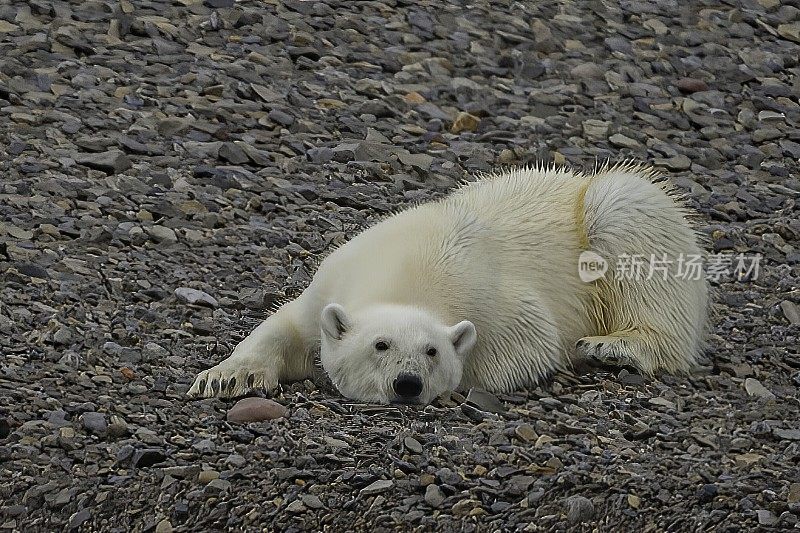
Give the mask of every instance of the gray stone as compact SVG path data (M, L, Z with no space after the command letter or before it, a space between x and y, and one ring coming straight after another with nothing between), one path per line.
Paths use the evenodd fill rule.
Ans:
M108 429L108 425L106 417L103 413L95 412L86 412L81 415L81 421L85 429L97 435L105 435Z
M773 435L783 440L800 441L800 429L789 429L777 428L773 430Z
M412 453L419 454L423 453L423 448L421 444L417 440L412 437L405 437L403 442L406 449Z
M155 528L155 533L173 533L173 527L169 519L165 518L158 522Z
M761 509L756 511L759 525L767 526L771 526L777 524L779 518L775 516L775 514L768 510Z
M793 42L800 43L800 22L791 22L793 23L782 24L778 25L777 30L778 34L785 39Z
M391 480L385 480L381 479L374 482L367 486L363 488L360 492L362 496L370 496L382 493L390 489L394 486L394 482Z
M751 396L768 399L774 399L776 395L769 390L758 380L754 378L746 378L744 384L745 389L747 393Z
M577 524L589 521L593 519L595 511L592 501L585 497L579 495L569 496L566 502L568 521L572 524Z
M655 159L654 163L659 166L662 166L674 171L685 170L689 169L691 166L691 161L686 155L681 154L668 158L663 158Z
M432 484L427 486L424 498L425 502L429 505L434 508L439 508L443 503L445 499L445 496L441 489L435 484Z
M219 306L219 302L214 297L203 291L186 287L180 287L174 290L175 296L182 302L192 305L196 305L214 308Z
M611 122L592 119L588 119L583 122L583 127L584 133L589 139L596 140L602 140L607 138Z
M303 504L307 507L311 509L320 509L324 508L324 505L320 498L315 495L306 494L301 497Z
M232 485L229 481L218 478L212 480L205 486L204 490L207 492L214 493L216 494L228 491Z
M70 516L69 521L67 525L67 530L71 531L76 530L85 522L91 518L91 513L89 509L81 509Z
M84 154L80 154L74 159L77 163L88 167L102 171L108 174L115 174L131 168L132 163L126 154L120 150L114 149L105 152Z
M152 226L146 226L144 229L153 240L159 243L163 243L168 244L177 242L178 238L174 230L171 228L159 225Z
M641 147L640 143L636 140L619 133L615 133L609 137L609 142L613 145L619 147L631 149L636 149Z
M505 406L499 401L495 395L481 389L475 388L471 388L466 398L466 403L486 412L500 414L504 413L506 410Z
M800 307L796 304L788 300L781 301L780 307L784 315L790 324L800 324Z

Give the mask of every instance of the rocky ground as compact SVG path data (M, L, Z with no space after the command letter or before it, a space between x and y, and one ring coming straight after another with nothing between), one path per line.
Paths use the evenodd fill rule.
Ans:
M228 0L2 0L0 15L0 528L15 531L401 530L486 531L663 531L783 529L800 527L799 189L800 5L795 1L516 2ZM185 398L195 373L216 363L284 296L296 295L308 282L316 258L390 210L442 194L461 179L494 167L544 161L592 167L597 159L630 157L652 163L671 176L699 211L712 253L762 255L758 276L720 275L706 371L692 378L645 379L625 371L559 379L545 388L463 404L458 394L425 408L367 406L344 400L321 377L285 388L273 397L289 409L286 418L242 425L225 420L233 402Z

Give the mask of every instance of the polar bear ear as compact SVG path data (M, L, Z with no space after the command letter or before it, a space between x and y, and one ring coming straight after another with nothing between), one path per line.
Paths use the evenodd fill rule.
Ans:
M477 334L476 329L473 323L469 321L463 321L449 328L448 334L458 356L465 357L473 347L477 340Z
M344 309L341 305L334 303L328 305L322 310L321 317L321 328L324 334L333 339L341 339L344 333L349 329L351 322Z

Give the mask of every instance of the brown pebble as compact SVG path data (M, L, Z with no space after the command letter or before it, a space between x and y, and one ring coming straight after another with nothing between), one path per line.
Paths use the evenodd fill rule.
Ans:
M256 422L284 417L287 415L288 411L284 406L272 400L254 397L249 397L238 401L227 413L227 420L231 422L242 423Z
M693 78L680 78L674 84L681 92L686 93L692 93L704 91L707 91L709 88L706 82L702 80Z
M477 129L480 122L480 118L469 113L465 112L460 112L454 121L450 129L451 133L457 134L463 131L474 131Z

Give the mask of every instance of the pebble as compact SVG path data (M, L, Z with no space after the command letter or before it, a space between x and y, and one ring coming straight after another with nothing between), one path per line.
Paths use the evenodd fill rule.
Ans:
M207 484L211 481L219 478L219 472L212 470L202 470L198 475L198 481L203 484Z
M144 228L145 231L155 242L168 244L177 242L177 235L173 229L165 226L156 225L154 226L148 226Z
M589 139L596 140L601 140L607 138L611 123L607 121L603 121L594 119L590 119L583 122L583 129L585 134Z
M363 488L360 492L362 496L370 496L382 493L390 489L394 486L394 481L390 480L378 480Z
M748 395L761 398L770 399L774 399L776 395L769 390L758 380L754 378L746 378L744 384L745 389Z
M143 468L152 466L164 462L167 458L161 449L147 449L137 450L133 453L132 460L132 464L137 467Z
M525 442L534 442L540 437L530 424L521 424L515 428L515 435L519 438Z
M788 503L800 503L800 482L794 482L790 484L787 500Z
M759 525L767 526L771 526L777 524L779 518L775 514L768 510L762 509L756 511Z
M681 154L668 158L660 158L653 161L656 165L665 167L670 170L677 171L690 169L691 165L691 161L686 155Z
M469 113L461 111L457 116L450 129L451 133L457 134L466 131L470 132L474 131L478 128L481 119Z
M286 510L292 513L299 513L306 512L307 508L302 501L298 500L294 500L287 505Z
M79 528L82 524L91 518L91 513L89 509L83 509L76 512L70 516L69 521L67 525L67 530L75 530Z
M589 521L594 518L595 508L591 500L583 496L577 495L567 497L566 504L567 518L570 524L577 524Z
M417 454L421 454L423 452L423 448L421 444L417 440L412 437L405 437L403 441L405 447L409 452Z
M679 78L675 83L675 85L681 92L689 94L697 92L707 91L709 89L708 85L705 81L693 78Z
M95 412L84 412L80 418L85 429L97 435L105 435L108 429L108 423L106 417L103 413Z
M800 306L799 306L793 302L787 300L781 301L780 307L785 317L789 322L791 324L800 324Z
M505 406L500 402L496 396L484 390L473 388L469 390L466 399L466 403L485 412L500 414L506 412Z
M779 24L777 28L778 34L785 39L798 43L800 43L800 22L792 22L794 23Z
M632 149L636 149L641 146L639 142L631 138L619 133L617 133L610 136L608 140L613 145L618 147Z
M102 171L108 174L114 174L119 173L131 168L132 162L125 153L120 150L115 149L104 152L78 155L75 160L78 164L84 165L88 167Z
M214 297L203 291L186 287L180 287L174 290L175 296L182 302L192 305L197 305L214 308L219 307L219 302Z
M311 509L323 509L325 506L318 496L312 494L302 495L301 500L305 506Z
M696 497L700 503L708 503L714 500L714 499L718 494L718 487L714 484L704 484L697 490Z
M424 499L427 504L434 508L440 508L445 499L445 496L441 489L435 484L431 484L426 487Z
M629 506L635 509L639 509L641 505L641 500L639 496L632 494L628 494L627 497L627 501Z
M173 527L169 520L165 518L158 522L155 528L155 533L172 533Z
M286 417L289 411L282 405L272 400L254 397L240 399L227 413L226 418L229 422L242 423L258 422Z
M773 430L773 435L778 438L784 440L796 441L800 441L800 429L789 429L777 428Z
M205 487L203 491L216 494L228 491L232 485L229 481L218 478L212 479Z

